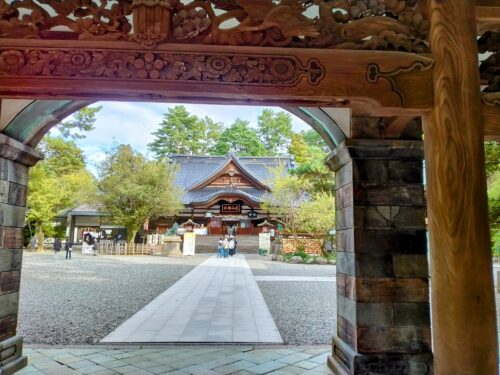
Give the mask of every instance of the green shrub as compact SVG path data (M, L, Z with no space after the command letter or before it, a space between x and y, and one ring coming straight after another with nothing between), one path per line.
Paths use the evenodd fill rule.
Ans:
M293 252L293 256L300 256L303 260L304 261L310 256L302 250L303 251L297 250L294 254Z

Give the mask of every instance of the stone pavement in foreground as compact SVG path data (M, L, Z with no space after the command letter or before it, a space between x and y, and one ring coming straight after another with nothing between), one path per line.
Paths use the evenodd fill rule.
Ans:
M281 336L247 262L243 254L228 258L217 258L213 256L202 263L104 338L100 343L172 343L176 342L193 343L283 343Z
M326 365L327 357L331 350L331 346L298 347L252 346L213 345L209 346L157 346L141 348L127 346L115 347L94 346L85 348L45 349L25 349L24 353L28 355L29 366L17 373L21 375L69 375L84 374L105 375L116 374L139 375L165 374L174 375L204 375L227 374L250 375L261 374L284 375L302 374L307 375L321 375L332 374Z

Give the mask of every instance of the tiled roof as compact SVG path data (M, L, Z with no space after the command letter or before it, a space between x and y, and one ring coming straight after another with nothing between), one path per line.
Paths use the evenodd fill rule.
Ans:
M231 157L239 166L253 178L265 185L270 176L268 168L276 167L282 165L287 169L291 168L292 159L288 156L282 157L238 157L233 154L226 156L205 156L173 155L171 157L172 161L180 167L176 179L176 184L185 190L197 185L217 173L228 161Z
M200 204L205 203L222 194L239 195L245 197L250 200L256 203L260 203L262 196L267 192L261 189L253 188L239 188L229 187L225 188L211 187L207 187L201 189L189 191L184 195L183 200L183 204L196 203Z

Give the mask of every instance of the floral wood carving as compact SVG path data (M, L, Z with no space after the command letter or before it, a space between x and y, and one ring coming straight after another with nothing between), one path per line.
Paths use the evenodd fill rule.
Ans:
M368 82L373 83L378 83L379 79L384 79L388 81L391 85L393 91L398 94L401 100L401 103L404 107L405 103L406 105L404 96L402 91L398 87L396 82L395 77L402 73L410 72L416 70L420 71L424 71L430 69L433 65L433 60L423 61L414 61L410 66L406 67L401 67L395 70L391 71L381 71L379 66L376 64L369 64L367 68L367 73L366 78Z
M500 92L500 31L495 32L489 31L482 35L478 42L480 53L484 53L491 52L492 54L480 63L480 69L481 79L489 83L483 91L486 92Z
M419 11L418 0L213 0L196 0L191 2L176 0L104 0L100 1L84 0L16 0L9 3L5 0L0 0L0 38L23 38L109 40L129 40L141 43L143 47L153 48L160 42L229 45L297 47L394 50L412 52L428 52L427 36L429 23Z
M256 84L260 85L295 86L305 77L310 85L317 85L325 75L325 68L315 59L310 59L305 66L294 56L247 55L231 54L176 53L144 51L105 51L58 49L0 49L0 75L24 76L72 77L177 81L198 81L249 85Z

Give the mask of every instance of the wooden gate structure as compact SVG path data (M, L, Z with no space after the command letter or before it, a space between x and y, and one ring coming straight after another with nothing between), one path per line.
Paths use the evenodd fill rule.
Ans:
M29 168L44 156L33 149L49 128L74 110L96 100L265 104L282 105L309 121L334 148L328 164L336 171L338 252L337 295L337 329L328 363L335 374L387 374L492 375L498 373L498 353L483 153L483 137L500 138L500 1L490 0L267 0L107 0L0 0L0 359L2 375L25 366L21 338L16 335L22 240ZM348 107L353 115L329 127L324 124ZM425 153L428 195L425 200L421 165ZM427 260L426 215L430 232L430 268ZM429 268L431 276L432 309L429 302Z

